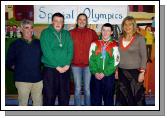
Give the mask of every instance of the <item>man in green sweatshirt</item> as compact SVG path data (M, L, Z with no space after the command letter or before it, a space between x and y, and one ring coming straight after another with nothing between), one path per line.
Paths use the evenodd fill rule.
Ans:
M72 60L73 54L73 43L69 32L63 29L64 21L64 16L60 13L56 13L52 15L52 24L47 28L43 30L41 34L40 39L41 48L43 53L42 58L42 62L44 63L43 76L43 105L46 106L54 106L55 104L56 97L58 96L58 105L65 106L69 105L70 93L70 86L69 88L70 82L70 73L69 68Z
M102 26L102 40L98 40L92 43L91 45L90 52L89 65L91 73L92 73L90 85L91 101L91 105L96 106L101 106L102 104L102 100L104 101L104 105L106 106L110 106L114 105L114 101L113 97L114 93L114 79L117 78L115 75L116 68L118 64L120 59L117 43L113 39L111 36L113 33L113 29L111 24L107 23Z

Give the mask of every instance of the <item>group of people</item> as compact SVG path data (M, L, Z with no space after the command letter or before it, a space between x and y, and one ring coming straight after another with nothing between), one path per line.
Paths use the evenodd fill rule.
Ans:
M69 31L63 29L64 21L64 16L60 13L56 13L52 15L52 23L45 29L41 33L40 40L34 39L32 38L33 30L33 22L29 20L23 20L21 23L21 28L22 38L19 39L13 42L8 50L6 62L6 67L14 71L14 75L15 85L18 91L18 97L19 105L26 106L28 103L29 95L31 94L33 105L54 106L56 98L58 97L58 105L63 106L68 106L70 98L70 86L71 70L74 78L74 105L78 106L82 105L81 92L82 84L83 82L84 102L84 106L102 106L100 105L110 106L114 106L114 94L116 94L116 105L122 105L120 106L128 105L132 106L137 105L145 105L145 99L143 82L144 80L144 75L146 67L147 57L146 46L144 38L136 32L136 23L134 17L128 16L122 21L122 34L118 41L115 41L112 36L113 32L113 27L109 22L102 25L100 39L94 30L87 28L88 22L88 18L85 13L78 14L76 28ZM118 80L118 89L115 93L115 80ZM42 61L43 67L40 66Z

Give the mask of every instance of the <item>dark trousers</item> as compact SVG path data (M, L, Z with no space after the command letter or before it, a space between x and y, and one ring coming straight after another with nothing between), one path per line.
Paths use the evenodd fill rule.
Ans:
M114 85L115 86L114 82L115 80L114 81L115 77L114 74L110 76L106 76L101 80L99 80L95 78L95 75L92 75L91 78L90 86L91 98L91 105L94 106L101 106L102 104L102 99L104 102L104 106L113 106L114 104L114 87L115 89Z
M118 84L119 88L116 93L116 104L120 106L144 106L145 104L145 89L143 85L143 82L138 82L139 70L137 69L126 69L118 68L119 77Z
M69 105L70 93L70 71L68 70L67 72L63 73L62 74L58 72L55 68L45 67L44 66L43 75L43 105L46 106L54 106L55 104L56 97L58 96L58 105L63 106L67 106Z

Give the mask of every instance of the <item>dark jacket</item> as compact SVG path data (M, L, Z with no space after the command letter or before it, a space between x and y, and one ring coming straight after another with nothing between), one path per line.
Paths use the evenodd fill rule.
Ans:
M41 51L40 44L39 40L34 39L31 43L27 43L24 39L18 39L12 43L8 50L7 56L6 63L7 68L12 69L12 66L14 66L14 80L18 82L31 82L29 83L40 82L38 81L42 80L40 67L41 65Z

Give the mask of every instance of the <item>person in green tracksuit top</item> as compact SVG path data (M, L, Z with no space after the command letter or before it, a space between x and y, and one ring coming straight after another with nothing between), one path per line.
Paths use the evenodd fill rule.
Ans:
M43 76L43 105L46 106L54 106L55 104L56 97L58 96L58 105L65 106L69 105L70 93L70 72L69 70L73 55L73 43L69 32L68 31L63 29L64 21L64 16L60 13L54 13L52 17L52 24L47 27L49 28L44 29L41 34L40 38L40 42L43 55L42 56L42 62L44 63Z
M117 79L119 78L115 77L115 72L120 59L117 43L112 37L113 31L112 25L108 23L107 23L103 25L101 30L102 34L102 40L98 40L92 43L91 45L89 59L89 65L92 76L91 77L90 87L91 99L91 105L96 106L101 106L102 104L102 100L104 101L104 105L107 106L113 106L114 104L114 97L113 99L114 93L114 84L115 78Z

